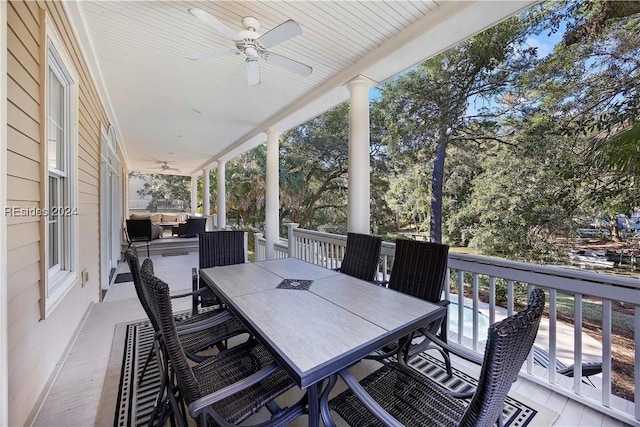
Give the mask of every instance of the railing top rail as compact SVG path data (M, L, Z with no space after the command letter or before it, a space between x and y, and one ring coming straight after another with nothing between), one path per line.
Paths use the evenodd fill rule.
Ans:
M320 241L332 243L346 243L346 235L336 234L305 229L295 228L293 231L295 237L312 237Z
M457 268L461 262L466 262L489 267L493 269L497 267L520 272L529 272L549 275L572 280L578 280L582 282L590 282L600 284L614 285L631 289L640 290L640 280L632 278L594 272L569 269L553 266L536 264L524 262L507 260L495 257L464 254L453 252L449 252L449 264L450 268Z
M613 297L610 292L612 286L618 289L614 298L635 304L640 304L640 280L608 274L562 268L556 266L542 265L519 261L508 260L495 257L459 253L451 251L449 255L449 268L456 269L526 283L550 287L569 292L577 292L605 298ZM347 236L311 230L295 228L293 232L295 236L334 244L345 245ZM395 244L383 241L381 255L386 256L394 256Z
M395 243L387 242L382 241L382 245L381 250L381 255L384 256L394 256L395 254Z

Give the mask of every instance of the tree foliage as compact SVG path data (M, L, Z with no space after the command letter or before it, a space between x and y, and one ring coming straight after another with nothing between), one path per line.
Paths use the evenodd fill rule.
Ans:
M541 7L546 19L540 21L538 28L540 32L561 30L561 24L565 23L564 43L557 46L553 54L539 65L537 75L539 82L546 74L554 77L550 86L558 89L554 101L563 106L567 119L565 129L567 133L578 133L593 136L593 144L588 154L599 166L616 170L638 178L640 171L639 137L640 99L638 80L640 76L640 35L637 30L640 25L640 2L616 1L585 1L581 2L550 2Z
M380 98L371 102L371 198L372 232L381 233L409 226L429 232L432 240L473 247L483 252L521 258L553 252L553 237L566 236L582 224L579 219L610 216L639 207L640 161L639 94L640 42L638 5L627 2L586 0L581 2L551 1L535 6L518 17L508 19L379 86ZM348 104L342 104L283 134L280 144L280 193L282 222L295 221L302 227L344 233L347 225L348 143ZM227 204L230 216L244 224L261 228L264 221L266 147L261 146L227 163ZM549 54L538 50L532 40L557 34L562 37ZM172 184L155 184L147 191L159 195ZM215 196L215 170L212 174L212 201Z
M147 210L155 211L158 209L158 201L163 200L178 200L181 204L184 211L190 211L191 195L191 181L190 177L172 175L134 172L129 175L143 179L145 183L142 189L138 190L138 195L142 197L151 197Z
M449 145L464 146L466 141L500 140L501 134L489 132L498 113L485 107L473 112L468 105L475 100L490 100L508 88L514 74L528 68L535 49L524 46L525 27L519 18L512 18L489 29L419 65L415 68L384 85L382 92L382 106L386 112L390 136L388 140L389 152L397 170L407 171L407 163L423 165L423 172L410 166L410 172L417 180L415 190L419 199L430 198L428 213L431 241L442 241L442 215L446 152ZM414 206L414 211L409 214L422 223L426 218L424 207ZM423 180L425 174L431 177L427 183Z

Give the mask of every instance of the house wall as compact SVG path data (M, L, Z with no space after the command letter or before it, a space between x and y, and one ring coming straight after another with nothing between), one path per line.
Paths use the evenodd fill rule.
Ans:
M44 19L45 11L53 23L73 64L79 79L78 114L76 128L78 133L79 241L79 271L87 270L89 280L83 287L80 282L74 286L54 310L44 318L41 303L42 278L47 272L41 256L44 252L44 218L33 216L7 218L8 367L9 425L24 425L39 400L88 308L99 298L99 214L100 126L108 126L107 117L64 10L60 2L10 1L7 6L7 198L7 206L43 208L45 165L42 159L42 127L44 110L41 105L44 81L42 68Z
M8 425L8 392L7 387L8 383L7 350L8 346L7 339L7 291L6 287L7 275L6 216L0 213L0 425ZM6 95L7 79L6 73L2 72L0 76L0 171L5 171L7 164L6 160L7 148L6 141L7 137L6 114L7 99ZM7 30L6 12L7 8L6 2L0 2L0 70L6 70L7 48L6 40ZM0 206L6 206L6 174L0 172Z

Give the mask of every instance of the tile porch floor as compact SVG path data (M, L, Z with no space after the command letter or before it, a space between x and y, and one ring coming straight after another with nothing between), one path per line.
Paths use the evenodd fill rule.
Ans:
M104 382L116 324L145 318L145 314L137 299L132 282L112 285L104 301L91 307L70 350L33 423L36 426L88 426L95 425L99 402ZM625 424L524 379L520 379L512 387L512 391L528 397L541 405L559 414L554 426L624 426ZM187 255L170 256L152 255L155 273L170 285L173 293L191 290L191 268L198 265L198 252L191 252ZM181 301L174 306L176 311L189 308L189 301ZM129 271L126 263L120 263L117 273ZM306 417L302 417L294 425L305 425ZM536 424L535 418L529 426L545 424Z

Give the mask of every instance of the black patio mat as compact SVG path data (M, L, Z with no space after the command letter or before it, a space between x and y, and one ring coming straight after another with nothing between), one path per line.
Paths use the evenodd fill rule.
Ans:
M131 282L133 281L132 274L130 273L121 273L116 276L114 283L118 283Z
M148 424L149 419L160 384L160 376L155 357L148 366L143 384L138 384L137 377L153 342L153 328L148 321L141 321L120 325L127 328L123 338L124 348L111 357L120 359L120 378L115 412L112 416L114 427L135 426L144 426ZM425 353L421 353L411 360L410 365L425 375L441 383L446 387L456 391L461 391L477 385L477 380L454 367L452 379L447 377L443 361ZM507 396L502 417L504 426L515 427L523 427L529 425L539 413L540 408L535 409L514 397ZM542 408L542 418L546 419L547 415ZM190 315L185 313L185 318Z

